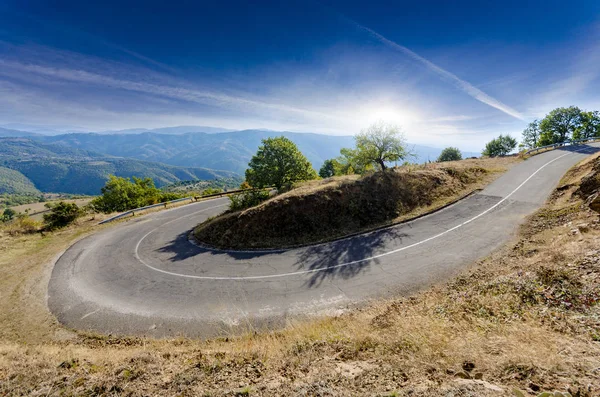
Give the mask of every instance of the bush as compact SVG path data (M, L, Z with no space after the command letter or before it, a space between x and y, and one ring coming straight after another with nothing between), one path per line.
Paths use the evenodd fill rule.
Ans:
M257 205L266 200L270 197L269 191L265 190L254 190L235 194L229 196L230 202L230 211L237 211L249 208Z
M83 215L83 211L74 203L68 203L61 201L52 207L49 214L44 214L43 218L45 224L45 228L49 230L53 230L67 226L73 222L79 217Z
M160 194L158 201L162 203L166 202L180 199L189 196L187 195L180 194L178 193L168 192L164 192Z
M23 234L29 234L38 232L40 228L40 223L34 220L27 215L23 214L19 214L13 221L9 223L2 229L12 236Z
M223 192L223 190L218 188L208 188L203 191L202 192L202 196L204 196L221 193Z
M440 155L437 160L438 162L453 161L462 160L462 155L459 149L454 147L449 147L444 149Z
M4 222L7 222L13 219L16 214L16 213L13 209L9 208L6 208L3 213L1 217L0 215L0 220Z

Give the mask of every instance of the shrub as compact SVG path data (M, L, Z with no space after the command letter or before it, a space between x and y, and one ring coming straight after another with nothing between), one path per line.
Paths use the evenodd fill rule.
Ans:
M67 226L73 222L79 217L83 215L83 211L74 203L68 203L61 201L52 207L49 214L44 214L43 219L44 217L45 228L49 230L53 230Z
M440 155L437 160L438 162L453 161L462 160L462 155L459 149L454 147L449 147L444 149Z
M202 192L202 196L204 196L221 193L223 192L223 190L218 188L207 188Z
M40 230L40 223L34 220L27 215L23 214L19 214L13 221L9 223L3 228L6 232L12 236L23 234L29 234L37 232Z
M1 221L6 222L7 222L13 219L16 214L16 213L13 209L9 208L6 208L0 218Z
M255 206L268 199L270 195L268 190L254 190L235 194L229 196L230 202L230 211L237 211L241 210Z

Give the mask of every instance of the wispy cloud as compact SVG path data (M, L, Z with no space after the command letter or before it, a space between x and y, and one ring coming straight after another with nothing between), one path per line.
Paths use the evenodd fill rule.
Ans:
M344 16L340 16L353 25L362 30L389 47L406 55L425 66L429 70L435 73L475 99L487 105L497 109L517 119L524 120L525 118L520 112L492 97L476 87L452 73L442 68L411 50L387 38L375 31L355 21Z

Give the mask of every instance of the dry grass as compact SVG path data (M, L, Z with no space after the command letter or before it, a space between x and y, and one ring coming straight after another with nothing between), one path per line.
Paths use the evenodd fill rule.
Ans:
M440 208L488 184L520 159L516 157L493 158L400 167L359 177L355 175L331 178L303 183L294 189L246 210L227 213L199 225L194 234L201 243L220 248L235 249L253 249L290 247L323 242L392 225Z
M533 395L543 390L570 390L573 395L596 396L600 394L600 229L599 215L583 206L576 193L580 179L592 169L589 162L573 169L547 206L528 220L515 243L476 264L446 285L440 285L413 296L374 302L368 307L335 317L293 322L282 331L203 341L181 339L167 340L115 338L73 333L68 341L63 338L67 332L53 322L43 303L43 295L31 292L45 289L45 280L39 274L49 271L43 262L54 255L57 249L88 229L85 224L46 240L4 240L0 269L1 312L0 333L0 395L130 395L281 396L286 395L327 396L371 395L378 396L507 396L514 387Z

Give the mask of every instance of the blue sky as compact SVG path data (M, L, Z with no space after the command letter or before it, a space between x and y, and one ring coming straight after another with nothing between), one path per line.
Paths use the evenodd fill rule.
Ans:
M0 3L0 125L31 124L66 130L98 130L185 125L206 125L237 129L256 128L352 135L379 118L400 124L411 142L441 146L451 144L477 152L488 139L503 132L518 136L528 122L558 106L576 105L589 110L600 108L600 2L596 1L439 1L404 2L396 1L237 1L105 2L6 0Z

